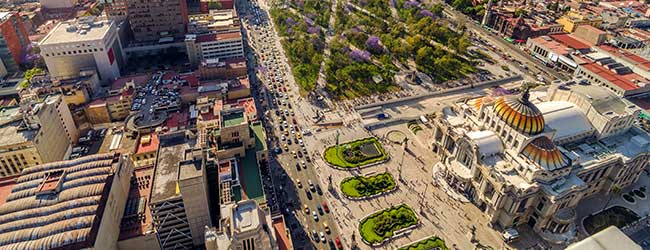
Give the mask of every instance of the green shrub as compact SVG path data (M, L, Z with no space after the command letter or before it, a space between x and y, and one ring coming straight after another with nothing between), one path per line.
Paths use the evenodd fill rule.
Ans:
M386 239L392 237L395 231L409 227L418 223L418 218L412 209L406 205L400 205L400 206L380 211L362 220L359 226L360 234L363 239L372 244L381 242Z
M361 197L365 197L378 194L384 192L394 189L396 185L394 179L390 173L383 173L367 177L361 176L345 178L340 184L341 190L347 196L356 198Z

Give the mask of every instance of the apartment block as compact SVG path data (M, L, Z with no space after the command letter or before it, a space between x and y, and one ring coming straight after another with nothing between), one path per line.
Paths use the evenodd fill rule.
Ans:
M186 36L185 41L189 62L196 67L201 61L208 59L215 59L224 60L230 58L244 57L243 42L241 32L237 31L236 32L232 32L212 34L199 34L201 35L190 34Z

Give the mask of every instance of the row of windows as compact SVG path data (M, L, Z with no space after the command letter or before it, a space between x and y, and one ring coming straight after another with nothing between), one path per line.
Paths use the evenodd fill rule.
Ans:
M103 48L98 48L100 49L94 48L96 49L88 49L80 50L66 51L54 53L51 54L47 53L45 55L46 57L53 56L70 55L77 54L94 53L99 51L103 51Z

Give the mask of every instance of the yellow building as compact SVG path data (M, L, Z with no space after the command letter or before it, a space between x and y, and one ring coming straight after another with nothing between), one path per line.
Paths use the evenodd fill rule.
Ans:
M158 134L154 133L153 134L149 134L141 136L137 147L135 152L132 156L132 159L136 168L143 167L151 166L155 165L157 157L157 153L159 142Z
M565 32L571 33L576 30L578 26L583 25L590 25L597 28L602 24L602 19L600 16L588 15L584 15L577 12L571 11L566 14L560 17L556 22L562 25Z
M19 107L5 107L0 112L0 176L6 176L19 175L22 169L45 163L63 160L71 149L71 145L78 140L78 132L67 105L59 95L47 97L44 102L33 105L31 110L21 112Z

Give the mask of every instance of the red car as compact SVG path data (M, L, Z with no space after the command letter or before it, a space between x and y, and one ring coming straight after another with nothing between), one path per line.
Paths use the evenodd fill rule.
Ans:
M327 213L331 212L330 211L328 206L326 202L324 200L321 205L322 205L323 210Z
M335 240L336 247L339 249L343 249L343 246L339 237L337 236Z

